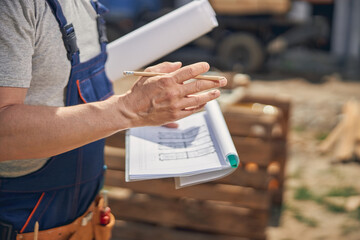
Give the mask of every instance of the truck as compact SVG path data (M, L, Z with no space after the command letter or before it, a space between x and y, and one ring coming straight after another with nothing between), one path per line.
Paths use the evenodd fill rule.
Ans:
M285 51L291 47L311 42L324 45L328 44L330 27L328 19L322 16L312 16L306 6L319 3L330 4L331 0L309 0L305 1L285 0L208 0L217 14L219 26L210 33L202 37L161 59L158 61L181 61L185 64L203 60L207 61L216 68L223 71L232 71L250 73L263 70L266 62L269 58ZM107 17L109 37L111 41L157 18L189 1L163 0L124 0L120 1L108 0L100 0L109 5L113 13Z

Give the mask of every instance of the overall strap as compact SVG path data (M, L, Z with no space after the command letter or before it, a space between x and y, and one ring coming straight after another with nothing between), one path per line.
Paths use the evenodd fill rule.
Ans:
M90 0L91 3L97 14L97 26L99 37L99 42L101 46L101 50L102 52L106 52L106 46L108 42L107 36L106 33L106 25L103 16L105 14L110 10L105 7L105 6L98 1L96 0Z
M53 12L56 19L59 25L66 50L67 50L67 56L69 60L70 60L72 65L76 65L80 62L79 55L79 49L77 45L77 42L74 28L72 23L68 24L58 0L47 0L48 3Z

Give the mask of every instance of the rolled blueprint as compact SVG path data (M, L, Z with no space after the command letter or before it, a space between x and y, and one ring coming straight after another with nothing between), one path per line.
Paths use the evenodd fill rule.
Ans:
M195 0L147 24L112 42L107 46L108 58L107 62L105 66L107 74L110 80L114 81L123 77L123 71L128 70L136 70L142 68L147 65L181 47L201 36L209 32L218 25L214 11L207 0Z

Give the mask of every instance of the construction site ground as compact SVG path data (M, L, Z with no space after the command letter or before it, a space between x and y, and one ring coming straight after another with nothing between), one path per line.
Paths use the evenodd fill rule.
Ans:
M284 200L279 227L268 227L267 234L269 240L326 240L356 240L360 239L360 162L354 160L344 163L336 162L331 151L325 154L321 154L318 149L319 145L336 125L341 118L342 107L348 100L353 99L360 101L360 81L344 81L335 75L326 77L322 83L313 84L304 79L265 80L253 80L249 90L258 93L272 93L289 95L292 99L291 126L288 139L289 152L287 161Z

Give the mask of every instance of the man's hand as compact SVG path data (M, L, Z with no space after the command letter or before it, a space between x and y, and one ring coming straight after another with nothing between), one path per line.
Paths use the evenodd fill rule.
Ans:
M199 80L189 83L184 84L184 82L208 71L209 65L203 62L190 65L181 68L181 63L170 63L166 62L155 66L147 68L145 71L169 73L170 74L152 77L141 77L134 85L129 92L123 96L123 101L126 115L132 123L132 127L150 125L160 125L175 121L190 115L201 110L207 102L220 96L220 90L212 90L205 93L197 94L197 93L214 88L225 86L228 81L224 78L219 81Z

